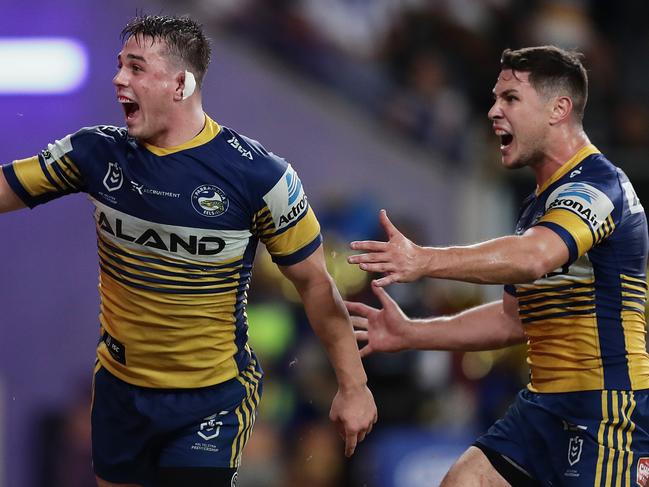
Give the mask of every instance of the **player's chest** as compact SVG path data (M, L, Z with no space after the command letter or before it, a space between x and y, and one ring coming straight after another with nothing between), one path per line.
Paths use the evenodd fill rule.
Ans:
M138 220L164 225L212 229L246 229L250 227L252 207L238 174L229 174L211 165L204 165L197 161L153 158L135 158L127 153L114 155L96 163L95 172L89 183L89 193L101 208L110 208L112 214L124 216L121 227L126 216ZM116 219L113 224L120 225Z

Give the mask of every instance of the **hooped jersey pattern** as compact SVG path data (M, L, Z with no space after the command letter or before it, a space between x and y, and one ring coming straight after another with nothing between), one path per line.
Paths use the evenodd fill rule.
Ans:
M516 230L518 235L535 225L548 227L559 235L569 248L569 261L562 267L531 283L505 287L506 291L518 298L520 318L528 336L528 360L531 378L528 387L535 392L564 392L594 390L636 390L649 388L649 359L645 346L646 271L648 246L647 223L644 210L625 174L611 163L590 144L580 151L524 202Z
M286 161L268 152L258 143L220 125L206 116L205 128L194 139L180 146L164 149L136 142L122 127L102 126L86 128L55 142L37 156L2 167L9 184L29 208L74 192L86 192L94 205L100 268L100 341L97 352L99 360L108 371L130 384L159 388L193 388L218 384L236 376L247 367L251 355L247 343L246 299L256 247L260 240L278 265L292 265L305 259L321 245L320 228L296 172Z

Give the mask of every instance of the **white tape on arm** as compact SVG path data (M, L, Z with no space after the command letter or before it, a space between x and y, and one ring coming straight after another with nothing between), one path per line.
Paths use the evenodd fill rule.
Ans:
M182 100L186 99L191 96L194 92L196 87L196 81L194 76L192 72L185 70L185 76L184 87L182 93Z

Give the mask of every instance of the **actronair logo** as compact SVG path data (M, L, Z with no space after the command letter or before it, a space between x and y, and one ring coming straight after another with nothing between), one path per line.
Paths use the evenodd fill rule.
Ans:
M546 212L556 209L564 209L575 213L585 220L593 231L599 228L601 225L611 213L614 208L613 204L606 194L591 185L578 182L563 185L558 188L548 197L546 205Z
M287 226L299 219L308 209L308 201L301 182L297 174L289 164L284 173L271 190L264 196L264 200L271 212L275 225L278 230Z

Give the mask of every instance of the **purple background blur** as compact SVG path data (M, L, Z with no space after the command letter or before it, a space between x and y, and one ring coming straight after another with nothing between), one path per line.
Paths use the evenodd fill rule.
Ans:
M98 326L97 260L91 207L84 195L74 195L38 208L0 215L0 430L0 486L21 487L35 485L35 455L50 445L39 444L38 427L39 415L87 392L90 384ZM206 83L205 108L216 120L256 139L295 164L316 208L333 194L360 198L377 196L381 203L405 212L434 197L452 208L454 175L445 174L443 179L433 165L418 164L403 146L384 147L350 117L321 109L324 102L314 105L316 96L307 96L248 57L245 50L229 49L227 39L215 39L213 60ZM79 39L89 51L89 79L76 93L56 96L0 96L0 133L4 134L0 163L34 155L49 143L83 127L100 123L122 125L122 112L115 99L111 83L120 46L119 33L125 22L141 7L148 13L177 13L148 3L117 0L104 7L84 0L36 1L5 3L0 20L0 36L61 36ZM445 237L453 239L452 210L430 215L428 225L448 229ZM366 177L379 167L384 179Z

